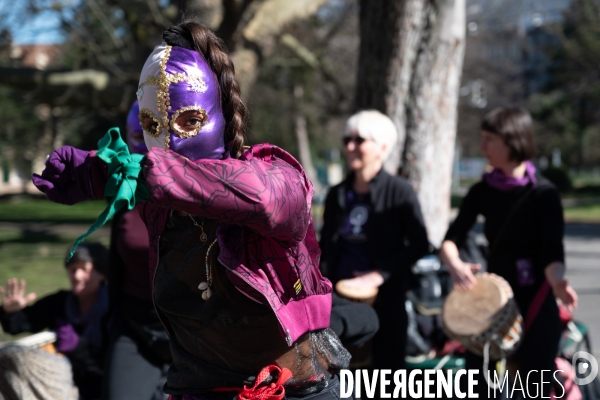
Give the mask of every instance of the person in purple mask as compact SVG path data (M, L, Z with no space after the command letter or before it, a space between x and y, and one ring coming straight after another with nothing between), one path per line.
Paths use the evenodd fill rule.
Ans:
M100 399L100 390L104 373L104 361L106 342L106 331L108 304L108 293L104 284L108 263L108 251L101 243L83 243L76 249L72 258L65 264L71 287L70 291L62 290L42 298L30 306L27 305L36 298L34 293L26 294L26 281L14 279L8 280L6 288L0 286L0 294L2 301L0 309L0 323L5 332L13 335L25 332L37 333L45 329L50 329L56 332L55 348L60 353L65 355L71 363L74 383L79 390L79 397L85 400ZM30 371L37 370L32 367Z
M439 254L441 259L448 269L455 287L459 290L470 290L476 282L473 274L481 266L464 262L460 259L458 250L479 215L485 216L484 232L489 244L488 265L487 272L494 273L504 278L511 286L517 303L524 318L525 331L522 343L512 358L517 363L521 377L528 376L528 393L538 393L537 385L542 382L542 397L549 397L551 379L544 380L539 371L555 371L555 361L562 330L556 298L569 308L577 307L577 295L564 277L565 272L563 238L564 232L563 210L558 192L550 182L538 174L530 160L534 155L535 147L533 122L529 113L521 108L506 107L493 110L484 117L481 126L481 150L493 170L484 174L482 180L471 188L462 202L458 216L449 228ZM483 359L468 352L466 369L481 369ZM480 372L480 381L477 387L482 397L487 397L487 386Z
M150 279L148 268L149 239L146 227L141 218L139 205L132 210L122 209L113 218L112 223L110 249L110 266L108 271L110 311L112 317L107 354L106 375L104 383L104 398L112 400L127 400L131 399L156 400L167 398L161 389L166 380L166 372L171 361L168 336L157 314L152 301ZM139 117L139 105L137 99L132 105L127 117L127 144L132 154L146 154L147 150Z
M156 47L143 66L137 93L144 136L149 152L142 158L126 155L112 130L100 143L100 150L90 153L69 147L58 148L51 154L41 175L33 175L34 184L51 200L66 204L107 196L113 199L105 217L119 204L131 205L142 200L141 213L149 234L149 261L155 307L169 334L172 362L164 389L174 399L222 399L259 397L263 399L302 398L338 398L340 393L338 371L348 366L349 356L330 326L332 284L321 275L318 267L319 249L310 214L313 188L301 166L290 154L275 146L263 144L245 148L245 110L232 62L222 41L211 31L189 20L167 30L163 35L164 42Z

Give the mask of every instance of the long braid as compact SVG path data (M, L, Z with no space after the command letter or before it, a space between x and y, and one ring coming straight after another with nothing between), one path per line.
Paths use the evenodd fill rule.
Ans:
M230 153L231 157L238 158L241 156L246 135L246 125L245 121L247 109L241 98L239 84L235 76L235 69L233 63L227 53L226 47L221 39L216 36L213 32L198 23L191 21L184 21L179 26L185 30L189 31L192 40L196 51L203 55L217 76L220 85L221 103L223 114L226 121L225 136L225 143L229 145Z

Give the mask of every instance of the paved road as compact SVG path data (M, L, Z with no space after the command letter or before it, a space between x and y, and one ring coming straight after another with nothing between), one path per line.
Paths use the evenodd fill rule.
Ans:
M600 360L600 224L567 224L565 241L567 272L567 277L579 296L579 307L574 314L577 319L585 323L589 327L593 353L598 360Z

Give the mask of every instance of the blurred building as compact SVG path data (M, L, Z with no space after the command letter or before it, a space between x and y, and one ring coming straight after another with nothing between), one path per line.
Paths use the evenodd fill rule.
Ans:
M36 44L26 45L20 45L12 43L10 50L10 59L13 66L33 68L43 70L47 68L60 55L62 45L40 45Z
M516 64L512 67L521 71L524 84L523 90L527 93L531 93L540 89L547 81L545 74L548 60L545 52L554 44L558 44L558 38L552 31L552 27L562 22L562 11L568 8L571 0L467 0L467 20L468 32L471 37L482 34L493 40L474 41L475 47L474 51L478 52L491 63Z
M31 68L40 70L44 70L51 66L60 56L62 49L62 45L43 45L35 44L21 45L11 42L0 51L0 65L15 68ZM24 191L35 192L30 180L30 175L29 168L25 168L27 163L20 163L13 160L10 161L5 158L0 158L0 195L11 193L20 193ZM34 115L41 120L45 121L49 119L50 107L44 104L35 107ZM3 152L10 152L11 148L5 148ZM39 172L40 166L35 172Z

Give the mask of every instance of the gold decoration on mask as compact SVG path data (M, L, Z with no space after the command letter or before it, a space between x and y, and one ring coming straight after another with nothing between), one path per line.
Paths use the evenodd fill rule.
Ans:
M149 110L144 108L145 109L141 109L139 113L139 117L140 123L144 131L149 135L153 137L158 137L162 131L161 126L161 121L153 112ZM151 118L157 125L156 131L154 132L149 131L144 125L144 119L146 118Z
M169 96L169 86L176 83L187 82L190 86L190 90L199 93L204 93L208 88L206 83L199 74L192 73L189 75L183 72L172 74L167 74L166 69L166 64L170 56L172 46L166 46L164 55L161 60L159 76L148 76L145 81L139 85L138 92L143 92L144 87L150 85L157 86L156 94L157 110L162 116L159 118L147 109L141 110L139 116L141 122L144 117L151 117L158 125L155 133L146 131L151 137L159 137L161 133L165 132L165 148L169 149L170 137L169 128L181 138L189 138L195 136L202 128L208 119L206 111L196 106L184 107L176 111L169 122L168 112L172 109ZM197 110L203 115L203 121L200 127L189 132L186 132L175 128L174 123L180 114L189 110Z
M208 116L206 111L196 106L190 106L188 107L184 107L176 111L176 112L171 119L170 126L173 131L177 135L182 138L189 138L197 135L197 133L201 130L208 120ZM179 115L185 112L192 111L197 111L201 114L201 118L195 117L197 118L202 120L202 121L199 127L191 131L184 131L176 128L175 124Z

